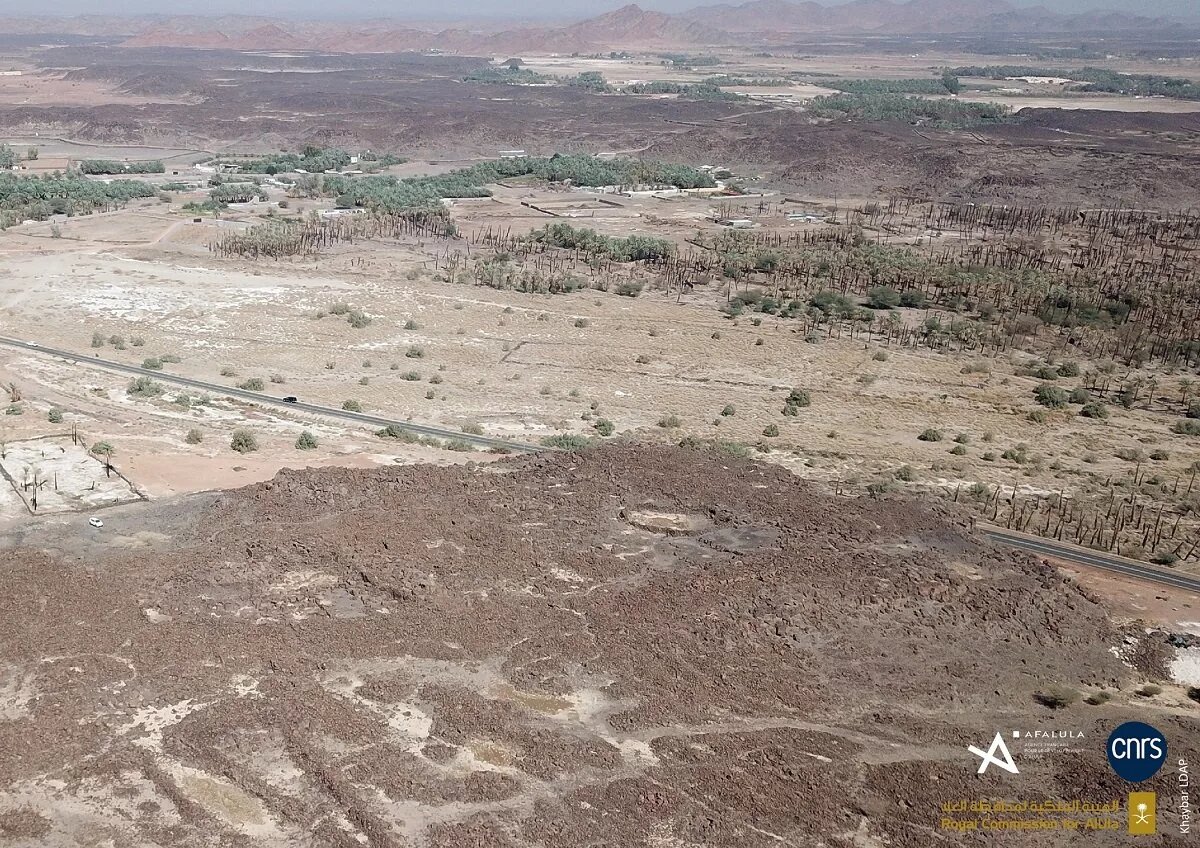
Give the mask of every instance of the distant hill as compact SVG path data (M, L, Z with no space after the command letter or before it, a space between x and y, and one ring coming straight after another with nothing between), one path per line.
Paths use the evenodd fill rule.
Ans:
M1167 30L1173 22L1118 12L1059 14L1040 7L1017 7L1004 0L856 0L831 7L807 0L750 0L744 3L701 6L675 15L646 10L634 3L587 20L560 26L462 26L439 30L391 21L351 22L284 21L248 16L149 15L136 17L102 16L10 19L4 26L9 33L54 33L122 38L126 47L226 48L240 50L323 50L352 53L431 49L480 54L530 51L567 53L604 51L618 48L663 50L720 45L766 45L804 34L888 34L1057 33Z

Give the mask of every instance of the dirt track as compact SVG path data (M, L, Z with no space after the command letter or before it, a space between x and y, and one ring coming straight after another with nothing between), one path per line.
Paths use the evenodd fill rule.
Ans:
M200 501L126 507L108 517L102 544L36 531L2 563L4 641L0 678L0 845L541 845L881 845L978 844L980 839L936 831L941 800L963 796L1106 797L1122 790L1103 762L1101 736L1132 712L1127 687L1160 670L1164 654L1149 639L1127 652L1137 671L1109 652L1122 641L1100 606L1055 571L984 546L953 522L904 501L831 500L780 469L683 449L614 446L581 454L538 456L487 466L284 472L273 481ZM985 743L998 728L1050 726L1084 729L1088 739L1077 754L1022 759L1021 776L977 775L966 745ZM1141 704L1185 757L1196 723L1168 693ZM1057 685L1115 691L1110 703L1049 712L1031 694ZM1013 845L1061 845L1063 835L1010 835ZM1077 844L1120 844L1088 833Z

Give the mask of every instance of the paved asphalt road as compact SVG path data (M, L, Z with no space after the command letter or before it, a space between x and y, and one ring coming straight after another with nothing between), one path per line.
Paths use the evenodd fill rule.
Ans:
M986 525L978 525L977 529L993 541L1039 555L1052 557L1069 562L1101 569L1137 579L1193 592L1200 593L1200 579L1172 572L1163 567L1149 565L1136 561L1057 542Z
M46 347L26 341L0 337L0 343L32 352L55 356L88 365L191 387L264 405L271 405L378 427L393 425L418 435L444 439L459 439L484 447L500 447L516 452L538 452L546 449L541 446L469 434L458 431L391 419L303 402L288 403L277 397L106 360L100 358ZM1105 570L1149 582L1200 593L1200 579L1179 574L1131 560L981 524L979 528L990 540L1032 553Z
M0 344L16 347L32 352L54 356L87 365L199 389L215 394L233 397L262 405L271 405L378 427L395 426L417 435L444 439L461 440L486 448L504 448L514 452L538 452L546 449L541 446L470 434L459 431L392 419L304 402L288 403L279 397L208 382L102 359L94 355L87 355L46 347L32 342L0 337Z

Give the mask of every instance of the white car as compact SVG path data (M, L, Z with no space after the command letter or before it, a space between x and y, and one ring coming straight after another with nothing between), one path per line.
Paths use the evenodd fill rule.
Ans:
M88 519L89 525L93 527L98 528L103 527L103 522L100 518L92 517Z

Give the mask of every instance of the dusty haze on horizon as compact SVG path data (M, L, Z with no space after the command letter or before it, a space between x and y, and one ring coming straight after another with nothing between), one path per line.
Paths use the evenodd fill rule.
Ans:
M0 0L0 12L14 16L43 15L64 16L96 14L100 15L177 14L217 15L228 14L257 15L283 18L346 19L388 18L418 20L506 19L515 20L583 18L604 13L625 5L626 0L519 0L461 0L452 10L411 0L366 6L344 0L178 0L162 4L153 0L127 0L118 8L99 0L62 0L51 8L32 10L27 5L8 0ZM1196 0L1009 0L1016 6L1041 6L1056 12L1075 13L1097 10L1114 10L1136 15L1200 19L1200 2ZM694 7L722 3L735 5L746 0L635 0L642 8L670 12L680 12ZM824 5L842 5L841 0L816 0Z

